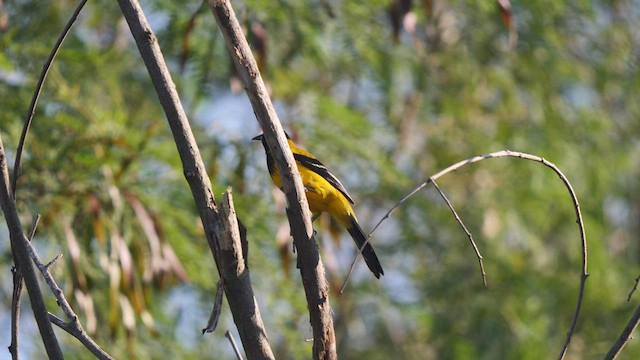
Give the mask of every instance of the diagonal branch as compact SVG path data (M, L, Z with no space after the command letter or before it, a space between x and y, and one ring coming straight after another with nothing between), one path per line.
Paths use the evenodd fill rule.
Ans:
M209 5L223 35L230 55L250 100L256 117L262 128L270 151L273 155L283 182L283 188L287 201L287 212L295 246L298 252L298 261L306 296L314 338L313 353L314 358L337 359L335 334L329 299L329 289L313 232L308 205L301 179L282 127L269 96L252 53L229 1L225 0L208 0Z
M632 333L633 333L640 323L640 306L638 306L619 337L612 347L606 355L604 359L607 360L612 360L617 358L623 348L632 337Z
M222 237L226 229L215 201L210 180L206 172L200 152L179 97L154 33L149 24L137 0L118 0L120 7L132 33L168 120L181 160L185 177L189 185L204 228L206 237L221 278L226 278L225 269L221 260ZM253 323L236 323L240 333L246 335L242 340L247 354L258 354L252 358L268 359L273 358L269 346L256 347L251 344L266 340L266 332L261 322ZM235 314L249 310L241 305L244 301L251 301L255 306L255 313L258 313L254 298L245 298L239 299L229 296L227 291L227 298L236 322ZM248 270L242 278L248 280ZM242 286L251 286L246 283Z
M16 205L10 190L9 177L9 172L6 161L6 156L1 138L0 139L0 205L3 211L5 219L9 228L11 247L17 261L16 265L23 276L26 287L28 292L31 305L47 354L52 359L63 359L62 352L48 317L48 314L36 274L30 259L28 249L29 243L23 232L19 217L17 212Z

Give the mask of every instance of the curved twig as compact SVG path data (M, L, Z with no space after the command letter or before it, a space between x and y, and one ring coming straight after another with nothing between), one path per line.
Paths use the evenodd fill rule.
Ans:
M20 166L21 159L28 132L34 116L35 110L37 104L45 81L52 64L62 44L76 20L80 12L83 8L87 1L88 0L81 0L74 12L68 21L59 37L42 69L42 71L34 92L28 112L26 117L21 136L16 153L11 182L11 186L12 196L15 197L17 186L17 182Z
M389 217L391 213L413 195L428 185L428 184L449 173L457 170L466 165L492 158L511 157L519 158L541 163L551 169L558 175L570 194L575 210L580 234L582 254L582 264L578 297L571 325L562 349L557 359L564 359L573 334L575 330L583 299L586 280L588 276L587 269L587 249L586 234L578 200L574 190L566 176L562 172L556 165L541 157L525 153L507 150L500 151L478 156L458 162L437 173L424 182L419 185L394 205L382 218L375 226L371 232L368 239L362 247L368 243L371 235L385 219ZM359 251L353 262L349 275L359 257L362 255ZM346 287L346 281L342 288Z

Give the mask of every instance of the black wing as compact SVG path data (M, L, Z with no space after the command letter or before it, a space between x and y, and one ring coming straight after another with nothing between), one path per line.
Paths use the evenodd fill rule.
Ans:
M343 194L350 203L354 205L354 201L351 197L347 192L347 191L335 175L332 174L319 160L303 155L294 153L294 159L305 167L321 176L326 180L334 187Z

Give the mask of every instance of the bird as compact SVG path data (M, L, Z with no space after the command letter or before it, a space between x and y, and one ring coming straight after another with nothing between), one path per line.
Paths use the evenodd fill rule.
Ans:
M375 277L379 279L384 272L379 260L371 244L365 244L367 237L358 222L354 211L351 205L354 205L354 201L340 181L333 173L311 153L299 147L290 139L289 135L285 133L303 183L313 221L323 212L329 213L341 226L345 227L357 245L358 249L362 249L362 255L367 265ZM268 170L271 178L277 187L283 190L282 179L267 144L263 133L253 138L254 141L261 141L265 150Z

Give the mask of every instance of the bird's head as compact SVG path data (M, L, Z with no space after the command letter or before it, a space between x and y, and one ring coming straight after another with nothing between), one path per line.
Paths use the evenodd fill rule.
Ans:
M260 141L264 142L264 133L258 135L251 139L254 141ZM290 140L291 138L287 132L285 130L285 134L286 138Z

